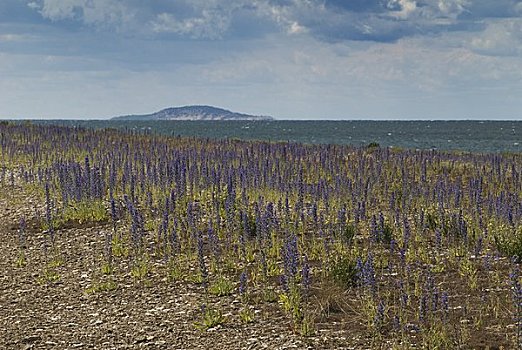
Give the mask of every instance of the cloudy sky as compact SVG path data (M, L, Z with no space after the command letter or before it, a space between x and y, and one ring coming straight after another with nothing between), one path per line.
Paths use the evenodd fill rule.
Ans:
M166 107L194 104L207 104L256 115L271 115L283 119L522 119L522 0L162 0L0 0L0 118L103 118L116 115L152 112Z

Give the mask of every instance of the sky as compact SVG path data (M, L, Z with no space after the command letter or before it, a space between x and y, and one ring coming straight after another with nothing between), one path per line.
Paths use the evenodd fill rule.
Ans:
M269 115L282 119L499 119L522 120L522 0L163 0L0 0L0 118L44 118L101 119L119 115L150 113L168 107L198 104L211 105L253 115Z

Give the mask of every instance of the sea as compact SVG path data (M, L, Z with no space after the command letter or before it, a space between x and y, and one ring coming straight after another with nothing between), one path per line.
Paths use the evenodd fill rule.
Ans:
M125 121L103 120L33 120L34 123L62 125L76 127L97 128L114 128L135 133L156 133L175 137L180 136L219 139L259 140L277 142L296 142L310 144L337 144L363 146L375 143L382 147L390 147L408 149L423 149L454 150L479 153L522 153L522 121L368 121L356 120L334 121L291 121L285 120L263 121Z

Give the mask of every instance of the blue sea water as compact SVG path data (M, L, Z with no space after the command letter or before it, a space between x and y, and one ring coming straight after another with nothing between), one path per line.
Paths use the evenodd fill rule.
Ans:
M475 152L522 152L522 121L121 121L99 120L63 120L43 121L35 121L39 123L98 128L115 128L129 131L157 133L174 136L186 136L216 139L231 138L250 140L286 141L316 144L320 143L345 144L360 146L375 142L384 147L391 147L417 149L457 150Z

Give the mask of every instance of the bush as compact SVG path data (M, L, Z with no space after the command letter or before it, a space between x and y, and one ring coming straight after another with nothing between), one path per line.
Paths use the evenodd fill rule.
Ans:
M356 261L350 257L344 256L335 261L331 267L329 273L331 279L341 286L346 287L355 286L357 283L357 274Z
M350 245L353 240L353 239L356 234L356 229L354 225L350 224L346 226L346 227L342 233L342 238L344 242L348 245Z
M382 230L382 236L380 237L379 238L380 241L384 243L390 244L393 238L393 229L390 225L386 224L385 224Z
M509 237L498 235L494 236L495 243L499 252L502 254L514 259L518 263L522 262L522 233L514 233L513 237Z

